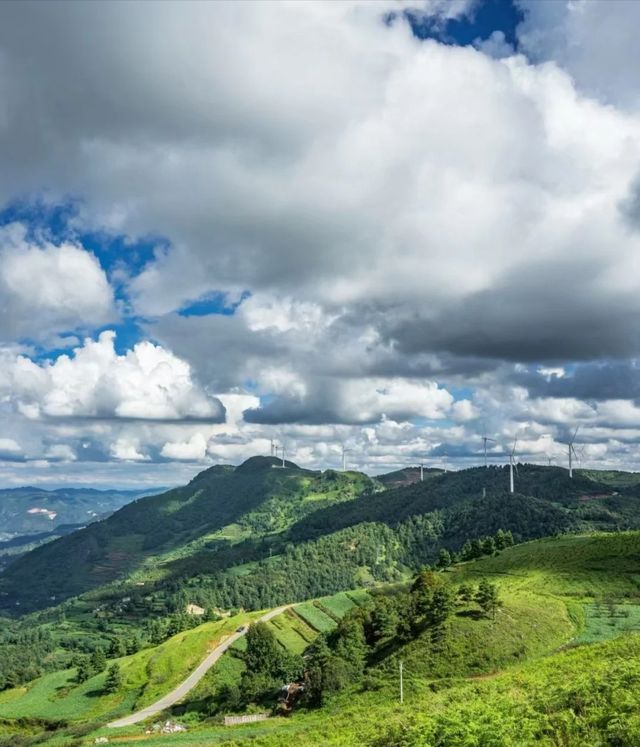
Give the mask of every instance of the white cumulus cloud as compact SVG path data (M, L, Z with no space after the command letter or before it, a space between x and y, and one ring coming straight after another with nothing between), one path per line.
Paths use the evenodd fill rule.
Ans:
M78 245L71 243L54 244L46 241L34 243L27 240L25 226L14 223L0 229L0 335L11 336L51 337L57 331L101 325L113 319L115 314L112 290L104 272L95 256Z
M83 346L75 349L72 355L61 355L53 362L37 363L21 355L5 366L0 379L0 387L21 412L31 418L46 416L53 418L113 418L118 419L184 421L193 420L218 421L224 418L224 408L218 399L207 394L194 378L189 364L162 347L147 341L139 343L122 355L118 355L114 347L115 335L114 331L104 331L97 340L86 339Z

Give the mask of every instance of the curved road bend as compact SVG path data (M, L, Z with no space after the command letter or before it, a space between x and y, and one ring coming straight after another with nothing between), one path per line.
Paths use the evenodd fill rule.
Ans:
M182 699L188 692L194 688L207 672L220 658L227 649L237 640L245 634L246 630L242 632L234 632L207 655L206 657L198 666L184 681L168 694L151 705L126 717L107 723L108 728L116 728L130 726L147 719L168 708ZM285 611L290 605L286 605L270 611L260 617L258 621L265 622Z

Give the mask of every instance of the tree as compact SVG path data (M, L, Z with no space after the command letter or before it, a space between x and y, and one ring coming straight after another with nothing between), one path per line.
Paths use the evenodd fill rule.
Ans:
M327 694L338 691L350 683L350 675L347 664L344 660L332 653L325 636L321 634L314 644L313 649L306 663L306 697L312 705L321 706Z
M246 637L247 641L247 647L244 657L247 668L242 677L241 686L241 691L246 701L254 701L259 699L267 693L276 689L285 682L296 679L301 675L302 665L301 658L283 651L269 627L265 623L259 622L250 627Z
M75 679L78 684L82 683L89 679L94 673L91 666L89 659L86 657L81 657L77 662L76 666L77 670Z
M382 645L395 636L397 631L399 620L398 610L396 604L386 596L381 595L376 597L370 615L368 640L375 645Z
M505 531L501 529L498 529L495 535L495 545L497 550L502 550L513 545L514 543L513 537L511 531Z
M485 555L493 555L496 550L495 542L493 537L486 537L482 542L482 550Z
M118 691L122 684L122 675L120 667L118 663L114 663L109 667L104 687L104 691L107 693L114 693Z
M351 681L356 681L361 678L365 667L367 648L364 633L364 622L361 609L354 609L347 613L340 621L337 627L329 636L329 642L336 655L345 662L348 676Z
M468 584L461 584L458 589L457 594L460 599L465 602L469 602L473 600L474 596L474 592L472 587Z
M470 545L471 543L471 558L475 559L480 557L483 555L483 551L482 542L478 539L472 539Z
M452 561L451 555L447 549L444 548L440 550L438 559L437 563L438 567L445 569L451 565Z
M251 625L246 635L247 647L244 658L249 671L271 673L277 670L280 664L280 649L273 633L264 622L259 622Z
M110 644L109 653L109 658L120 658L126 655L127 651L126 646L124 642L121 638L114 638Z
M479 585L475 599L487 617L491 614L495 618L496 609L501 605L496 586L485 579L483 579Z
M106 665L106 656L104 651L102 648L98 648L91 654L90 665L94 673L100 673L105 669Z
M430 627L440 632L453 609L453 600L451 592L447 588L443 587L434 591L431 604L427 616L427 621Z

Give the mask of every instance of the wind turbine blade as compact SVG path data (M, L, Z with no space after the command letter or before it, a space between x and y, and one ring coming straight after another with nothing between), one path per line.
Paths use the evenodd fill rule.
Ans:
M572 438L570 442L571 444L571 446L574 442L578 431L580 426L578 425L575 430Z
M511 453L512 455L512 457L515 453L516 448L517 444L517 439L515 439L514 442L513 448Z

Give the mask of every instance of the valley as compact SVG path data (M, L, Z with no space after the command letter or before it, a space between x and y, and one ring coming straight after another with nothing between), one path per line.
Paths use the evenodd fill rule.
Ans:
M528 744L514 732L526 712L531 744L545 739L550 702L542 695L560 686L558 671L574 666L598 705L607 668L619 658L630 678L637 675L628 654L640 635L640 531L634 531L638 484L631 476L579 475L570 483L561 469L520 465L521 485L530 495L501 493L502 468L431 474L424 482L386 482L357 473L312 473L292 465L275 470L269 458L254 458L237 468L213 468L198 476L187 487L134 502L105 520L30 552L0 575L5 613L1 647L0 744L88 745L101 738L120 744L178 745L235 744L250 738L257 744L387 744L453 744L465 728L498 729L501 744ZM287 681L305 683L305 690L286 716L278 715L276 692ZM252 657L252 623L275 658L264 672ZM219 725L225 713L270 713L268 720L232 727ZM587 707L564 743L574 745L594 726ZM55 571L88 547L80 577ZM203 676L170 705L166 697L200 667ZM159 701L165 710L140 725L127 718ZM53 583L66 601L41 600L32 591ZM161 734L154 722L184 725L185 732ZM399 661L404 667L404 704L398 702ZM201 665L217 647L221 654L205 673ZM387 742L378 741L376 724L384 722ZM569 708L557 695L558 719ZM47 568L41 587L30 579ZM538 705L525 692L539 688ZM481 595L496 594L495 607Z

